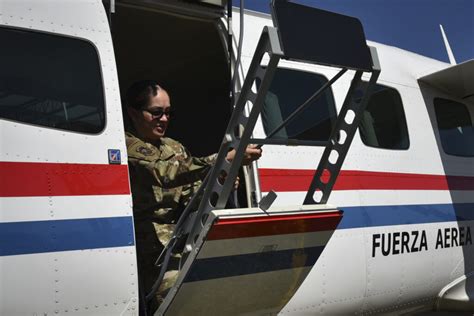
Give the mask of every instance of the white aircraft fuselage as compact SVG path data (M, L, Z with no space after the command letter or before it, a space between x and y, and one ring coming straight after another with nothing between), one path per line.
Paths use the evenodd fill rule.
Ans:
M453 102L466 108L472 126L474 119L473 81L474 69L472 61L455 67L465 76L446 81L448 64L390 46L367 42L377 50L382 70L377 82L380 100L374 100L371 120L377 122L377 116L389 113L379 125L356 133L328 203L335 207L321 207L321 211L343 210L342 218L336 228L297 228L288 232L283 224L272 236L244 233L234 228L235 236L227 237L226 232L213 230L197 259L205 272L196 273L185 280L180 290L188 299L176 298L168 314L202 313L208 304L218 308L248 306L247 314L315 315L394 314L436 310L468 310L472 308L474 257L472 238L474 231L474 158L472 154L459 155L447 148L440 127L440 103ZM176 61L150 60L143 68L120 66L127 57L122 51L129 50L121 32L136 27L122 19L110 27L102 1L7 1L0 1L0 35L13 39L1 46L22 47L15 55L0 53L8 70L0 75L0 177L0 315L119 315L138 315L139 297L131 194L129 184L120 90L124 90L124 81L152 76L155 63L169 64L170 73L181 66L178 49ZM252 190L257 201L273 189L278 195L270 210L271 215L286 211L295 213L302 204L324 147L264 145L262 158L246 174L248 209L216 211L218 216L242 219L236 227L259 212L252 200ZM294 97L295 107L314 92L313 83L336 76L340 68L280 60L280 84L270 89L282 104ZM157 1L118 2L115 14L132 14L181 16L213 24L222 39L226 37L223 18L190 17L198 6ZM243 82L263 28L273 23L269 15L246 11L241 64L238 81ZM348 71L325 94L328 113L340 111L354 71ZM300 126L318 126L307 113L306 120L286 128L287 136L301 134ZM253 138L265 138L269 129L267 117L258 119ZM142 26L150 36L138 50L146 50L146 43L173 29L148 29ZM63 110L68 122L75 119L81 123L65 125L51 123ZM36 47L41 56L22 65L19 61ZM265 264L253 269L245 265L248 260L258 260L264 254ZM193 294L205 289L211 292L206 300L193 299ZM240 295L266 282L250 300ZM298 247L298 243L303 244L304 260L289 251ZM234 8L233 30L238 40L238 10ZM50 105L58 109L46 121L41 118ZM222 270L206 271L206 264L221 265ZM377 111L392 102L398 109ZM36 102L36 112L30 112L27 102ZM208 74L202 73L195 81L206 82ZM235 296L218 296L227 291L235 290ZM318 80L305 83L305 75ZM25 95L25 90L34 91L35 97ZM315 40L308 29L308 41ZM63 84L66 97L60 99ZM267 296L279 304L267 303ZM303 90L310 94L306 96L297 95ZM224 265L241 260L240 265ZM11 114L14 107L24 110ZM295 283L284 283L286 276Z

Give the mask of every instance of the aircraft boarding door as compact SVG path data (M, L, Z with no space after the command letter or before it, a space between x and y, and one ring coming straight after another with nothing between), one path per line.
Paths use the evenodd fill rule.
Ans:
M115 60L107 18L101 1L72 1L0 0L0 40L3 44L0 53L0 280L0 315L55 315L71 313L111 315L136 314L138 310L138 293L133 221L121 106Z
M321 254L342 217L342 212L326 203L351 143L372 88L377 80L380 70L375 49L367 47L361 24L357 19L278 0L273 2L273 17L276 28L265 27L261 36L218 154L217 161L196 196L202 196L198 208L198 198L193 198L180 219L173 237L161 259L162 264L161 277L164 273L173 248L180 237L187 236L178 280L168 294L156 314L177 315L217 315L278 313L293 295ZM276 193L272 192L260 201L259 208L235 209L224 209L239 169L246 146L250 143L271 143L271 139L265 140L250 139L280 58L301 62L321 64L341 68L340 72L310 98L315 99L348 70L353 70L355 75L328 142L321 142L325 149L303 205L284 208L271 208ZM306 102L269 135L270 138L311 102ZM370 82L365 86L361 85L362 72L371 73ZM230 149L237 150L232 164L224 158ZM252 92L251 87L258 78L260 82L257 93ZM265 54L269 54L269 63L263 68L261 62ZM247 103L252 105L248 116L243 112ZM359 89L364 92L362 96L352 93ZM335 151L338 159L328 160ZM303 34L314 33L316 37L310 38ZM293 22L296 16L299 23ZM323 30L332 29L326 34ZM227 177L222 180L222 173Z

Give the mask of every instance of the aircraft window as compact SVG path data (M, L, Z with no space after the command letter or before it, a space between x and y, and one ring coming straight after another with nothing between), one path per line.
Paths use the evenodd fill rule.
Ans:
M445 99L437 98L434 101L434 105L440 138L443 149L447 154L459 156L472 157L474 156L474 128L468 109L464 104Z
M88 42L81 40L35 32L4 28L0 28L0 42L4 43L0 52L0 118L36 125L71 131L94 134L103 130L105 122L104 99L99 61L96 49Z
M364 144L371 147L396 150L403 150L409 148L409 139L406 120L400 95L396 89L380 85L376 85L360 121L359 130L360 136ZM361 91L356 91L356 93L361 93Z
M268 135L284 120L290 115L305 101L328 81L324 76L318 74L282 68L278 68L267 94L262 112L262 119L265 133ZM318 100L314 101L290 123L276 134L273 139L288 139L310 141L326 141L328 140L336 119L336 112L334 100L331 89L327 89L325 92ZM261 84L257 79L257 85Z

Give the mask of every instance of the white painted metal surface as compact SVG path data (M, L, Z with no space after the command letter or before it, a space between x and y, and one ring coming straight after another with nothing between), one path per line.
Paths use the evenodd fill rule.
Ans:
M329 202L346 211L343 220L309 274L290 301L279 312L284 315L401 313L435 308L435 301L446 286L474 270L472 244L459 246L461 231L467 240L467 228L473 228L474 194L472 189L449 188L445 175L474 178L474 162L472 158L449 156L440 149L432 101L434 97L453 99L451 94L418 83L418 78L450 74L447 64L385 45L369 42L378 49L382 70L379 83L396 89L401 95L408 127L410 146L407 150L388 150L366 147L357 133L342 171L375 172L382 178L401 174L417 182L417 188L370 188L356 180L355 189L334 190ZM1 0L0 5L0 23L2 27L26 29L87 40L97 49L101 64L107 117L105 130L98 135L86 135L32 126L5 120L0 121L0 161L11 163L90 164L108 165L107 148L119 149L122 154L122 166L125 167L126 156L118 81L112 43L105 12L101 1L79 1ZM1 276L0 315L86 314L138 315L138 292L135 249L132 236L123 236L131 244L93 248L77 246L75 250L63 250L0 256ZM131 198L127 193L62 196L0 197L0 224L23 224L31 222L44 222L54 226L54 221L86 221L92 232L100 232L104 229L96 221L113 219L128 220L128 226L133 236ZM316 147L289 147L265 145L263 158L258 162L260 172L271 169L304 171L314 169L323 149ZM263 26L272 24L269 17L261 14L247 13L243 54L243 68L247 68ZM272 207L281 209L285 206L302 204L305 190L277 190L278 198ZM397 254L395 246L390 247L389 255L383 255L381 241L405 233L409 234L410 251ZM326 67L305 65L282 61L279 66L322 74L329 79L339 70ZM336 104L341 105L352 76L348 73L332 87ZM241 250L227 245L225 241L216 248L219 256L236 254ZM217 279L206 283L217 291L230 285ZM18 235L18 248L25 236L34 239L34 233L27 230ZM254 137L265 137L261 121L256 128ZM256 251L251 239L242 239L249 252ZM190 293L202 286L199 282L187 284ZM281 241L282 249L294 247L294 241ZM202 258L214 258L216 254L203 249ZM262 276L263 281L278 277L278 272ZM457 100L469 104L470 114L474 117L473 105L470 100ZM251 285L256 279L248 276L242 283ZM435 180L438 189L423 185ZM309 245L317 245L320 240L308 240ZM237 293L232 304L241 304ZM205 301L198 304L213 304L212 297ZM234 19L234 31L238 30L238 19ZM441 235L443 247L436 246ZM426 247L421 244L423 234L426 239ZM268 242L264 237L260 237L263 244ZM235 215L239 211L225 211ZM395 177L392 182L403 181ZM460 204L467 208L461 212Z
M44 229L51 228L51 242L56 238L54 231L66 225L71 231L63 233L74 241L57 240L58 248L65 244L78 250L46 252L38 245L27 254L0 256L1 278L0 315L62 315L67 314L138 315L138 291L134 237L129 235L129 246L86 249L97 241L86 241L88 235L81 235L82 228L95 232L93 236L101 236L101 231L117 219L127 221L129 230L133 235L131 200L130 194L109 195L97 191L98 195L10 197L0 197L0 224L4 224L2 229L23 223L32 229L17 233L17 244L34 243L33 239L46 237ZM16 1L0 1L0 24L4 27L46 33L90 42L95 48L99 57L103 84L107 119L105 128L99 135L88 135L35 126L4 120L0 120L0 161L12 163L29 163L76 164L83 166L91 164L108 165L107 149L119 149L122 154L122 164L126 164L126 154L120 98L114 53L107 18L101 1L48 1L32 0ZM20 180L26 182L38 180L26 177ZM35 231L37 224L41 226L40 231ZM59 233L57 239L64 236Z
M467 205L473 210L474 194L472 190L452 190L401 189L377 189L335 190L328 202L339 206L345 213L344 218L319 259L296 294L279 314L286 315L305 315L312 314L327 315L397 313L432 308L437 295L446 284L459 277L474 270L471 245L463 247L435 248L439 233L444 234L444 228L473 227L473 220L458 222L453 218L433 219L439 210L459 203ZM438 90L420 89L417 79L421 76L448 68L447 64L392 47L372 42L367 43L377 48L382 70L378 83L396 89L401 95L408 127L410 145L408 150L387 150L365 146L357 132L342 170L355 170L379 173L382 178L395 174L430 175L443 175L474 176L473 159L446 155L438 146L436 126L429 114L433 105L427 101L436 96L446 97L445 93ZM266 145L264 155L258 163L261 175L264 169L291 171L309 170L314 168L324 149L315 147L292 147ZM426 232L428 250L409 253L372 256L374 234L386 234L406 231ZM248 67L259 33L254 31L272 23L269 16L251 13L246 16L246 28L243 57L244 67ZM323 74L328 80L339 71L326 67L306 65L282 61L280 67ZM274 205L289 205L302 203L305 195L304 190L277 191L278 197ZM341 105L352 76L349 72L332 87L336 105ZM264 138L263 125L256 128L254 137ZM410 208L419 213L411 218L404 218ZM378 218L371 210L383 212ZM399 225L405 222L417 222L410 225ZM463 75L473 75L471 70ZM449 170L445 167L449 160Z

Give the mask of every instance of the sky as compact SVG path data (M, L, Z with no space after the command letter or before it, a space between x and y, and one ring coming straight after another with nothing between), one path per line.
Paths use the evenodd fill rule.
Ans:
M474 58L474 0L293 0L293 2L356 17L362 22L367 39L373 41L394 46L442 61L449 62L440 29L438 24L442 24L445 31L457 64ZM269 0L245 0L245 7L252 10L269 13ZM239 5L239 0L233 0L234 7Z

